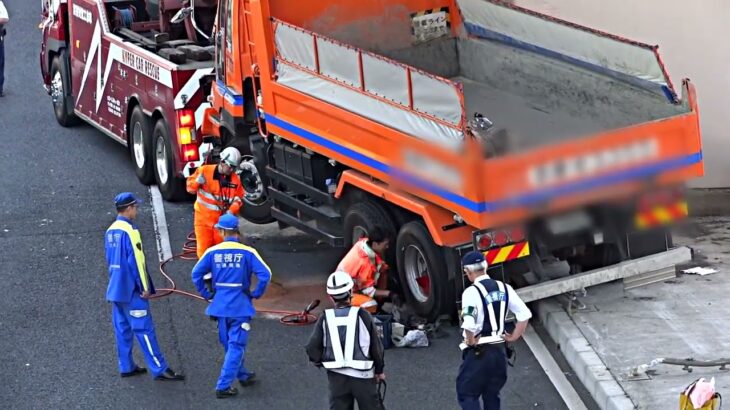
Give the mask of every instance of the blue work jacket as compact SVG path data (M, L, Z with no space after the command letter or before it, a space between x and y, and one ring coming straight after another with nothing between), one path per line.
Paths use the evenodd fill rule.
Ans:
M136 226L127 218L118 215L116 221L107 230L105 236L105 244L106 258L109 276L109 282L106 294L106 299L111 302L118 302L127 303L131 301L134 294L140 294L145 291L154 294L155 290L151 278L146 269L146 264L140 236Z
M206 311L208 315L218 317L253 317L256 311L250 299L262 297L271 278L271 272L269 268L254 248L239 243L236 238L228 237L225 241L206 250L193 269L192 274L192 280L199 293L204 297L212 300ZM212 273L212 280L216 295L211 295L205 286L203 276L209 272ZM251 292L251 279L254 274L258 280L256 288Z

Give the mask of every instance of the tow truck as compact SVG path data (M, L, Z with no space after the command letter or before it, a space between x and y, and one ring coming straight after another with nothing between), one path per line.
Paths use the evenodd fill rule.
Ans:
M186 18L187 10L182 0L46 0L43 4L40 64L45 88L52 99L55 117L61 126L68 127L84 121L128 148L138 179L146 185L157 183L165 200L179 200L187 197L184 184L185 171L200 165L199 147L202 141L199 129L204 111L209 105L205 97L208 92L200 80L214 71L213 49L205 33L210 32L217 9L217 2L196 2L196 19Z

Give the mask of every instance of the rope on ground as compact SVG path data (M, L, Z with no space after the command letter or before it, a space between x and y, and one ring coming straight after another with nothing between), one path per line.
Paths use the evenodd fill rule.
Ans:
M204 297L196 294L177 289L176 283L167 272L166 267L167 264L177 259L186 260L197 260L197 251L195 235L192 232L187 235L186 240L182 248L182 253L177 254L161 262L159 266L160 273L169 282L169 287L165 288L157 289L157 293L148 297L148 299L159 299L174 294L188 297L205 302L209 302ZM318 317L310 312L318 306L320 302L319 300L314 300L301 312L278 310L261 309L257 312L278 315L283 315L279 320L281 324L289 326L303 326L310 325L316 322Z

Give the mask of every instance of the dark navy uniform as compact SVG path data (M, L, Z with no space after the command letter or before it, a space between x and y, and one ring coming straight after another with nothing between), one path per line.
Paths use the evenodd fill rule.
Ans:
M462 329L470 331L479 337L477 346L467 346L464 342L460 345L463 359L456 382L458 400L462 409L481 409L479 399L483 400L484 410L498 410L500 406L500 391L507 379L507 360L503 337L505 332L505 317L508 310L512 311L519 322L527 320L531 317L531 312L511 287L484 274L476 278L472 286L468 287L462 294Z

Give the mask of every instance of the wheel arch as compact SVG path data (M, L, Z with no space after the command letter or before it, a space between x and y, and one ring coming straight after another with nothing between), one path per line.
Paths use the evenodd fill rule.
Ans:
M344 201L345 205L366 198L374 198L381 202L386 204L394 219L399 226L414 220L422 220L436 245L444 247L455 247L471 241L472 228L466 225L450 229L443 228L454 223L453 214L447 210L422 200L406 193L393 191L385 184L355 170L345 170L340 177L335 197Z

